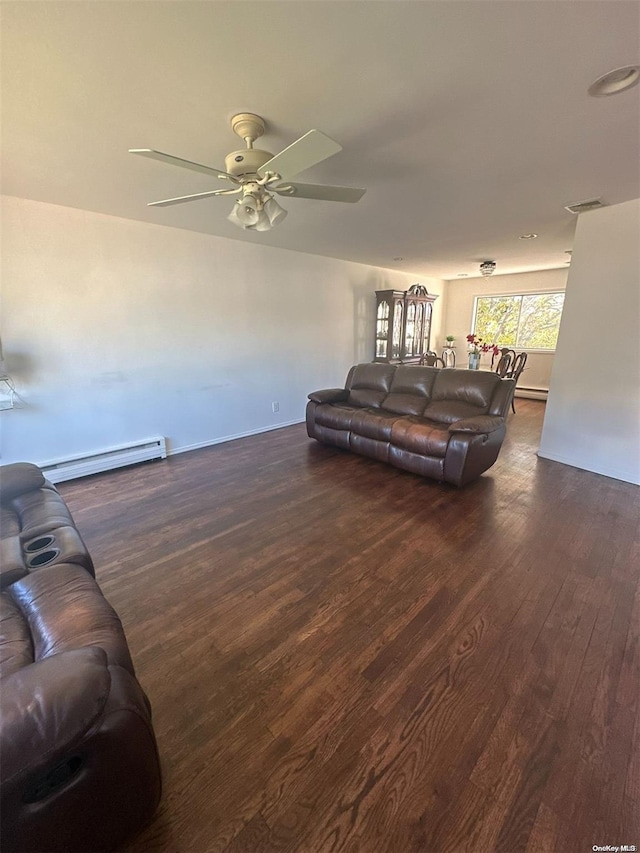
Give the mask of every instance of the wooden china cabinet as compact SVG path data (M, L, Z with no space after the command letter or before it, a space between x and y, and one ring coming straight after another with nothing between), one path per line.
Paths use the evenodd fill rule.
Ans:
M375 362L394 363L407 363L418 362L423 354L429 350L433 303L437 300L437 295L429 295L425 287L421 285L414 285L408 291L388 290L376 291Z

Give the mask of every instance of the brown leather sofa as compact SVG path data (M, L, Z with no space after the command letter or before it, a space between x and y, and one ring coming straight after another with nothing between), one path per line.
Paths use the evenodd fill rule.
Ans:
M2 759L0 783L0 842L3 853L94 853L116 849L153 816L161 794L160 767L148 701L137 679L120 620L104 597L93 576L93 564L63 499L36 466L21 463L0 468L1 547L2 567L0 599L0 747Z
M318 441L356 452L421 475L461 486L476 478L494 464L506 433L506 420L515 385L513 380L501 378L492 372L461 369L440 369L426 366L369 363L356 365L349 370L344 389L328 389L310 393L306 417L308 435Z

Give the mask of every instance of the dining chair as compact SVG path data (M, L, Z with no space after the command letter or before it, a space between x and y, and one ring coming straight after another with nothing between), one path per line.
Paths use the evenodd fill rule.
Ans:
M428 351L423 354L419 364L434 367L440 367L444 368L446 366L444 360L438 356L436 352L432 351Z
M504 378L514 379L516 384L525 367L528 355L525 351L516 354ZM515 398L515 387L511 402L512 411L515 413L515 406L514 402Z
M516 354L514 350L505 347L500 349L500 353L501 353L494 371L501 377L505 378L512 368L512 366L516 358ZM496 355L494 354L491 365L492 371L494 368L493 366Z

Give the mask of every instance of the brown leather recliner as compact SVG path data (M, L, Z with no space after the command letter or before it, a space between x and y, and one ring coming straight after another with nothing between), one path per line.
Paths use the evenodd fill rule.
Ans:
M36 467L23 463L0 468L3 573L0 600L0 746L2 758L0 785L0 842L4 853L56 853L61 850L85 853L114 850L153 816L161 794L161 774L149 703L137 680L121 622L93 578L93 565L62 498Z
M319 441L359 453L421 475L460 486L476 478L495 463L506 432L506 420L515 385L512 379L502 379L493 372L462 369L442 369L426 366L367 363L354 366L349 371L344 388L317 391L310 394L306 412L307 433Z

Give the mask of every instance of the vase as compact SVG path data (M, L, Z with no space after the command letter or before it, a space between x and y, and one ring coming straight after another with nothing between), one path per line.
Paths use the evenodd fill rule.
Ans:
M480 354L471 352L469 355L469 369L478 370L480 365Z

